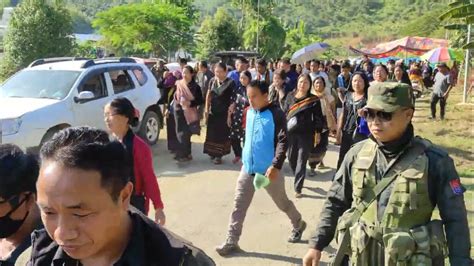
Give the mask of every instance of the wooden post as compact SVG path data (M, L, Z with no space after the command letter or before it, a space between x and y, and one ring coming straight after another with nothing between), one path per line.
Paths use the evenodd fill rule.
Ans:
M468 49L466 49L465 64L465 75L464 79L463 98L463 103L466 103L467 99L467 92L469 84L469 78L470 70L469 72L470 60L470 50ZM469 24L468 27L467 39L467 43L470 43L471 37L471 24Z

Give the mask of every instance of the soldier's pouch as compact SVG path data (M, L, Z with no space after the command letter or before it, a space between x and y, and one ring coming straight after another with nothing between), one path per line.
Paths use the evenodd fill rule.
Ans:
M348 243L342 243L345 234L350 234L349 228L352 224L352 217L354 213L355 209L356 208L351 208L344 212L342 216L339 218L336 231L336 235L335 236L336 242L339 246L343 245L347 245L346 248L348 254L350 254L350 242ZM349 238L347 239L350 239L350 235Z
M430 250L430 240L429 231L427 225L423 225L410 229L410 233L415 241L416 245L416 249L415 252L410 259L410 265L432 265Z
M383 241L385 249L385 257L391 259L391 260L400 262L404 261L408 261L414 253L416 249L416 243L415 241L409 232L396 232L392 233L388 233L383 235Z
M359 254L363 253L369 242L369 237L367 233L366 232L366 226L362 223L358 222L349 228L351 238L350 242L352 251L352 253L356 253Z
M447 242L444 229L443 224L441 220L431 220L427 225L430 241L430 249L431 257L434 258L446 258L448 254L447 243Z

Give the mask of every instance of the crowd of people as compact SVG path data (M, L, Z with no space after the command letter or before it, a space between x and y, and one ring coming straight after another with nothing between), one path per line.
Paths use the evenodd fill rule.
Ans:
M446 101L456 81L454 72L445 63L438 64L435 71L427 62L404 65L403 61L389 61L387 65L374 64L366 55L358 65L348 62L310 60L299 66L286 58L271 62L261 59L238 58L233 66L220 62L212 65L202 60L193 69L184 59L180 60L181 69L171 72L160 62L153 70L163 97L160 101L165 110L168 149L179 164L193 163L191 136L201 134L203 126L207 127L203 151L215 165L224 163L223 158L233 152L232 163L241 166L226 239L215 251L223 256L238 252L245 217L255 192L254 179L263 174L270 182L265 188L279 209L288 216L292 228L287 242L298 243L308 225L295 205L287 196L282 168L287 158L294 177L294 191L296 199L302 197L306 175L315 176L318 170L326 168L324 160L331 137L340 148L336 172L320 217L316 232L310 239L310 248L303 260L304 265L318 265L322 250L328 246L337 231L341 240L335 261L357 265L397 265L402 262L428 264L448 255L443 251L447 246L452 265L470 265L469 231L462 187L453 162L445 151L425 140L414 136L412 122L416 97L423 95L428 88L432 88L431 104L432 118L436 118L436 104L440 103L440 118L444 120ZM163 227L166 221L160 190L153 168L151 148L131 130L138 122L138 116L132 102L125 98L117 98L104 107L104 119L108 132L86 127L70 128L60 131L42 147L39 160L13 145L0 144L0 265L28 262L33 265L213 265L212 260L203 252ZM439 208L446 233L430 220L435 205ZM150 202L155 210L154 222L147 217ZM427 238L435 246L431 249L424 244ZM22 258L29 248L31 256Z

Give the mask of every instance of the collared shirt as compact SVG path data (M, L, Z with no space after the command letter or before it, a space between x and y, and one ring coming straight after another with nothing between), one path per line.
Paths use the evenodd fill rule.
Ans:
M128 212L132 222L132 230L129 241L124 251L118 261L113 264L115 266L135 266L147 265L151 266L172 265L178 265L184 259L185 251L184 247L173 247L166 234L155 223L133 208ZM33 237L32 258L28 265L35 266L51 265L56 266L77 266L81 265L80 261L72 258L59 246L49 237L45 230L34 232Z
M232 79L237 85L237 87L240 87L240 73L236 70L234 70L228 73L228 77Z

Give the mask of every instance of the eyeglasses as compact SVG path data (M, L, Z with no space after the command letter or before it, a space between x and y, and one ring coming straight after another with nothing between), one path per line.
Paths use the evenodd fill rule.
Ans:
M381 121L383 122L387 122L391 121L393 116L394 112L388 112L378 111L370 109L364 109L362 112L362 117L366 119L368 121L374 121L376 117L377 118Z

